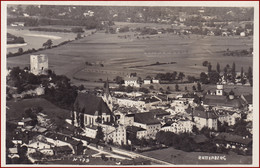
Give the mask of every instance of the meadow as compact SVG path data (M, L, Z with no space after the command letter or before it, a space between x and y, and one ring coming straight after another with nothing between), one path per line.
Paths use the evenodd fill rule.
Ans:
M207 71L207 68L202 66L202 61L210 61L214 70L218 61L220 63L222 72L225 65L235 62L237 71L243 66L246 71L253 63L253 58L245 56L241 57L229 56L223 56L222 52L227 50L250 49L253 44L252 37L226 37L206 36L194 35L182 36L171 34L159 34L151 36L147 35L137 38L134 32L111 34L107 34L103 32L98 32L94 34L81 39L59 47L38 52L38 54L46 54L49 58L49 68L53 70L58 74L63 74L71 78L73 83L78 84L84 81L94 82L108 79L112 80L117 76L124 77L133 72L137 72L138 76L143 78L149 75L154 76L158 73L163 73L176 71L179 72L184 72L186 76L190 75L197 76L203 71ZM21 67L29 66L29 54L16 57L8 58L7 63L8 67L20 66ZM167 64L156 66L143 66L156 63L157 62L164 63L177 62L174 64ZM137 27L145 26L145 24L128 24L131 26ZM93 64L92 66L86 65L85 62ZM103 63L103 67L99 66Z

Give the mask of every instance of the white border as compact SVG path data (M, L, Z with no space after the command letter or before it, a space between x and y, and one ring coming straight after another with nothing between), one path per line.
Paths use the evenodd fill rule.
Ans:
M254 7L254 36L253 40L254 44L253 73L254 80L253 81L253 105L254 109L253 132L253 160L252 165L244 165L240 164L236 165L172 165L172 167L226 167L258 167L259 165L259 103L259 38L259 1L209 1L211 2L203 1L110 1L112 2L106 1L55 1L57 2L49 1L23 1L19 2L15 1L1 1L1 45L2 43L1 50L1 92L1 129L2 127L1 134L1 166L10 167L38 167L38 165L10 165L6 165L6 161L5 142L5 120L6 98L6 87L5 89L6 80L5 76L6 72L6 34L7 30L6 17L6 10L8 4L35 5L71 5L112 6L163 6L167 7L174 6L182 6L189 7L193 6L214 7ZM73 166L82 167L90 166L90 165L39 165L41 167L75 167ZM91 165L93 167L115 167L117 166L101 165ZM149 166L142 166L145 167L159 167L155 165ZM126 167L136 167L134 166L123 166ZM162 167L169 167L167 166L159 166Z

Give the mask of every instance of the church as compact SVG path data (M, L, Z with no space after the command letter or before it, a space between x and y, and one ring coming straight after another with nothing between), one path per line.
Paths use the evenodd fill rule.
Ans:
M112 113L113 107L112 98L110 94L109 85L108 81L107 79L106 87L102 97L99 97L95 95L88 93L78 93L78 95L74 103L74 107L72 119L75 126L84 127L91 125L97 125L100 123L109 123L113 121L113 117Z

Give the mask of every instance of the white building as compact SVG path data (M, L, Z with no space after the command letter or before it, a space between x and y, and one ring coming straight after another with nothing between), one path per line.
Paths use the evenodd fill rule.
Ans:
M107 142L111 141L115 144L122 145L127 143L126 140L126 127L121 125L115 126L101 124L100 126L102 127L102 131L104 132L104 140Z
M145 138L149 139L150 138L155 138L157 132L160 131L161 127L161 123L160 122L156 117L154 113L150 112L146 112L142 113L137 113L135 114L133 126L139 127L145 129L147 132L147 136Z
M179 120L179 121L168 123L167 123L163 126L162 126L161 130L166 132L169 131L167 132L172 132L176 134L185 133L191 133L192 131L193 125L195 125L194 122L193 122L189 120Z
M30 67L31 73L34 73L32 74L37 75L46 74L46 73L48 69L48 57L45 55L41 54L39 55L31 55L30 58Z
M196 107L193 113L194 123L195 121L196 126L198 129L202 129L204 127L211 128L209 129L217 130L217 122L218 116L214 113L216 112L210 111L206 111L201 105L200 107Z
M236 121L239 119L241 119L241 113L239 113L232 111L222 111L218 112L218 119L222 124L226 122L226 124L227 122L229 126L231 126L235 125Z
M140 85L138 81L138 77L126 77L124 80L124 85L127 86L136 87L140 87Z
M160 83L159 79L152 79L152 83L159 84Z
M144 79L144 84L151 84L151 79Z

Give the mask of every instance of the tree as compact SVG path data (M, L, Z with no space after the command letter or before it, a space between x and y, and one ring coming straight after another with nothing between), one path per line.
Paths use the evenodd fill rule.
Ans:
M104 134L102 130L102 127L98 126L97 129L96 139L101 140L102 141L104 137Z
M128 85L126 88L126 92L128 93L133 92L134 89L132 89L134 88Z
M22 54L23 53L23 49L21 48L19 48L18 51L19 54Z
M147 94L148 92L149 94L149 90L146 88L140 88L139 91Z
M200 93L201 89L201 85L198 81L197 85L197 89Z
M178 79L182 81L185 76L183 72L179 72Z
M77 35L75 39L78 40L76 39L81 39L82 37L80 33L77 33Z
M224 70L224 80L227 81L227 74L228 76L227 71L227 67L225 67Z
M209 74L209 82L212 84L217 84L215 83L219 82L220 77L219 73L218 73L215 71L211 71Z
M124 82L123 78L119 76L116 76L115 81L117 84L123 84Z
M153 90L155 88L153 87L155 86L151 85L150 84L149 89Z
M249 66L247 77L248 80L250 84L250 86L253 86L253 75L251 66Z
M207 61L205 61L201 64L205 67L207 67L209 62Z
M231 74L232 78L231 78L233 83L235 83L236 75L235 64L234 61L232 65Z
M163 88L160 88L159 91L162 92L164 91Z
M218 62L217 65L216 69L219 74L220 72L220 64Z
M208 72L209 74L212 70L212 66L210 62L208 65Z
M47 40L44 44L43 42L43 47L46 48L51 48L53 44L52 40L51 39Z
M208 84L209 83L208 79L208 75L204 72L203 71L200 75L200 82L203 84Z
M194 84L192 87L193 92L194 91L196 91L196 88Z
M175 86L175 90L178 91L179 91L179 87L177 83Z

